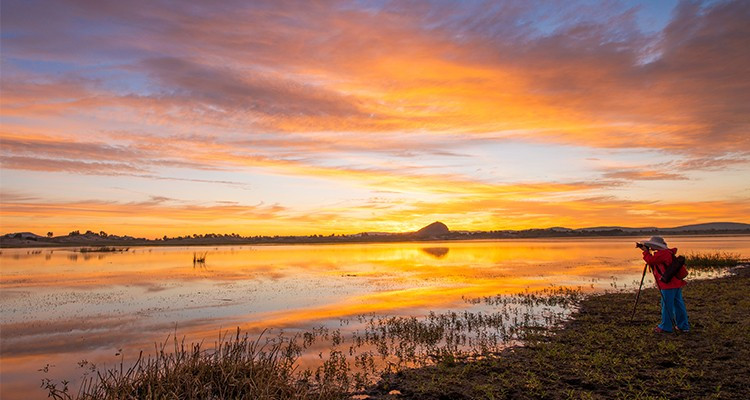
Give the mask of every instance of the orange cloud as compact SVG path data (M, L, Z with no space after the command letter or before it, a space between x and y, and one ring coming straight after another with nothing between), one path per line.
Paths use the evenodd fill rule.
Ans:
M152 17L170 28L145 45L149 51L136 47L136 61L115 68L151 81L157 89L148 95L114 92L95 80L75 79L37 83L5 81L4 109L12 115L36 115L116 107L175 123L188 120L192 124L294 132L349 131L364 132L403 131L462 132L468 135L484 132L496 138L510 137L608 147L651 147L696 154L721 153L728 142L748 151L747 132L747 82L730 82L732 76L743 76L741 68L747 63L747 7L740 2L721 4L701 11L697 6L681 5L657 45L659 57L651 63L641 62L648 39L630 26L627 12L605 21L565 26L545 37L486 36L488 32L459 29L444 21L425 21L422 7L393 5L374 13L325 2L308 7L304 19L284 1L267 8L242 8L229 13L184 14L181 19L156 9ZM88 13L138 26L146 21L140 14L118 7L101 7ZM520 13L504 9L486 14L500 24ZM452 12L434 6L434 18L446 18ZM237 26L237 31L227 32L225 26ZM289 19L300 24L280 24ZM153 52L168 55L153 58ZM101 51L102 43L91 51Z

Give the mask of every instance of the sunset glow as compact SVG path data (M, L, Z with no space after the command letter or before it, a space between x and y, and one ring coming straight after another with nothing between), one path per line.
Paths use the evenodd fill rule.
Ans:
M210 2L9 0L3 2L0 116L0 221L1 233L27 231L60 235L79 228L151 238L199 233L237 233L243 235L323 234L414 230L439 219L455 231L615 225L668 227L714 221L750 222L750 6L744 1L481 2L297 1Z

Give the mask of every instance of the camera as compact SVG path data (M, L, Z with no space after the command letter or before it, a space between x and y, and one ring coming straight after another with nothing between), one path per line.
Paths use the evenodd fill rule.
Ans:
M648 250L649 248L648 246L640 242L636 242L635 245L636 248L639 248L643 250Z

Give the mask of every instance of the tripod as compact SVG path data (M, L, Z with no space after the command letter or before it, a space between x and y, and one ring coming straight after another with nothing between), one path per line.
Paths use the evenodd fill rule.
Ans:
M649 264L645 264L644 267L642 276L639 287L631 316L630 323L632 324L633 320L636 310L637 305L639 301L640 296L642 287L645 277L646 272L648 265Z

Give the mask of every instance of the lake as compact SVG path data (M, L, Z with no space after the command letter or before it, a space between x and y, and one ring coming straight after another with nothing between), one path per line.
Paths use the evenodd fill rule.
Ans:
M397 317L427 318L431 313L492 313L498 306L492 299L571 287L581 293L634 289L640 280L643 264L633 238L582 238L572 239L499 240L487 241L271 246L137 247L118 252L82 252L76 248L1 249L0 332L0 397L5 399L47 396L39 387L42 378L69 379L74 393L83 370L78 363L84 360L103 367L134 361L140 351L153 352L155 342L163 342L170 335L213 343L223 331L239 328L256 336L266 328L269 335L320 329L343 334L362 334L376 318ZM750 255L750 237L666 237L670 246L681 248L679 252L724 251ZM544 312L566 317L565 309L548 304L535 308L542 313L532 317L544 322ZM520 323L519 314L505 313L508 325ZM302 359L312 364L322 345ZM195 255L206 255L205 263L192 263ZM646 285L653 286L653 278L647 276Z

